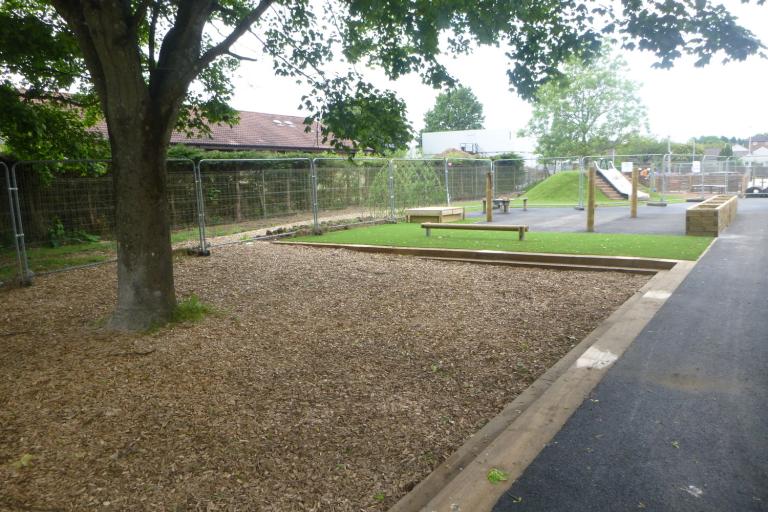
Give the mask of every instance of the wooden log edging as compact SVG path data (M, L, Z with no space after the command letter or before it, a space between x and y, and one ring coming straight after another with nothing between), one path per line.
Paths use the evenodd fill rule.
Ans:
M735 219L737 211L737 195L717 195L691 207L686 212L686 235L697 236L717 236Z
M300 242L284 240L275 243L334 249L343 249L364 252L400 255L427 258L478 260L504 262L509 263L513 262L534 263L543 266L549 263L552 267L565 270L569 264L575 269L587 267L602 267L606 269L633 269L657 271L664 270L671 270L680 260L617 256L601 256L543 253L533 253L481 250L380 246L356 244L347 244Z

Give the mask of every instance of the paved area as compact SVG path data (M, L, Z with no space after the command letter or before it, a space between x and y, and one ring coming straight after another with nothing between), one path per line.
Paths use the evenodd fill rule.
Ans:
M693 203L676 203L665 207L639 206L637 218L631 218L629 206L597 207L595 231L605 233L628 233L685 235L685 211ZM519 208L513 208L506 214L498 210L494 210L494 223L509 224L529 224L531 231L556 231L577 232L586 230L586 211L577 210L572 207L532 207L525 211ZM474 213L467 216L485 216L480 213Z
M748 199L739 201L739 216L677 289L556 436L497 503L493 512L524 511L768 511L768 199Z

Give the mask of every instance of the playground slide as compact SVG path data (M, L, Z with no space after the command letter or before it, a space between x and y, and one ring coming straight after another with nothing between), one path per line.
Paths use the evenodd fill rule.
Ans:
M625 198L629 198L631 194L632 188L631 182L617 169L614 167L612 162L609 162L609 166L606 168L601 168L596 162L595 164L597 172L607 181L611 184L611 186ZM650 199L649 194L638 190L638 200L646 200Z

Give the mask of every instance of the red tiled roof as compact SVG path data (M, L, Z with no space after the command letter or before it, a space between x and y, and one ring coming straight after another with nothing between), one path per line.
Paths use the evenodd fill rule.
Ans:
M208 149L235 150L286 150L323 151L335 149L328 143L323 143L319 123L314 122L310 132L305 132L304 117L241 111L239 111L239 123L232 126L225 124L211 125L211 136L205 135L190 137L175 130L171 137L171 144L186 144ZM102 121L94 127L106 136L106 123Z
M328 143L323 143L319 123L314 122L310 132L306 132L303 117L240 111L239 116L239 123L231 127L225 124L212 125L210 136L203 136L195 138L190 138L179 132L173 132L171 139L171 143L188 144L213 149L271 149L310 150L319 151L333 149Z

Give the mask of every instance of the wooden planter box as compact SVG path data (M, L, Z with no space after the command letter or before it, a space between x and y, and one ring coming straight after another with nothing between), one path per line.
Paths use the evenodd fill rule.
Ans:
M455 221L464 219L465 215L463 207L425 207L421 208L413 208L405 210L406 218L407 222L412 223L433 222L442 223Z
M737 196L733 195L717 195L689 208L686 212L686 234L696 236L718 236L735 218L737 211Z

